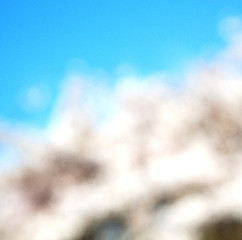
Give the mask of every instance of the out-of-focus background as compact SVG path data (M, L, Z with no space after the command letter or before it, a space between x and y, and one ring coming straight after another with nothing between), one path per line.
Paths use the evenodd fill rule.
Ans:
M160 1L88 1L26 1L4 0L0 2L0 225L0 238L4 240L130 240L138 239L153 240L215 240L242 239L242 141L242 2L237 0L191 1L186 0Z
M0 4L0 27L1 31L0 40L0 52L1 106L0 113L1 117L15 123L25 123L40 127L44 127L48 124L49 116L63 81L73 73L78 73L90 75L100 75L100 81L104 80L111 85L118 81L121 76L130 73L142 76L159 72L172 76L168 83L176 86L182 83L182 74L190 63L200 58L209 58L226 45L228 34L221 26L226 18L241 15L241 2L237 0L218 0L210 1L206 0L202 2L186 0L161 1L155 0L151 2L140 0L116 2L107 0L101 2L96 0L90 1L51 1L44 0L37 3L29 0L21 1L12 0L8 1L3 0ZM236 24L231 28L236 28Z

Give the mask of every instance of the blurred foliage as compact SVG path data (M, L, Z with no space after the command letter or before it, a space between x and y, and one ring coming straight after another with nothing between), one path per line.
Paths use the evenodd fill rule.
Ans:
M81 236L78 236L72 240L115 240L131 240L128 236L127 228L126 224L122 218L121 216L111 216L105 219L101 219L100 221L95 221L90 224L86 229L83 235L82 233Z
M205 225L201 231L202 233L200 239L201 240L241 240L242 238L242 220L234 218L228 217L227 218L223 218L217 221L208 223Z

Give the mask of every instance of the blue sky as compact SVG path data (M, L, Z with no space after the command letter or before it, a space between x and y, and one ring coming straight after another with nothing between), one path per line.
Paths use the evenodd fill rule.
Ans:
M214 53L225 45L218 31L219 22L225 17L232 16L242 16L242 0L172 0L168 1L158 0L124 0L120 1L102 0L92 0L88 1L78 0L0 0L0 79L1 83L0 90L0 118L13 123L25 123L37 126L45 126L51 111L61 83L70 70L94 71L103 70L109 75L110 81L115 82L115 72L117 68L123 65L133 66L139 74L148 74L158 71L163 71L170 74L181 71L190 61L198 56L206 56ZM35 108L34 104L26 105L26 101L33 97L43 105Z

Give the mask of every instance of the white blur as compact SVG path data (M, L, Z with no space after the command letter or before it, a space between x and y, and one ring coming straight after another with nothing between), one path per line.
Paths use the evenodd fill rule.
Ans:
M228 46L211 59L194 62L186 72L184 86L175 90L164 84L169 77L162 73L155 73L139 78L126 66L118 67L119 77L116 85L111 89L98 81L97 76L77 75L72 74L66 79L47 128L40 133L36 133L3 125L1 129L1 141L3 146L12 147L19 162L17 167L12 167L2 173L0 184L0 238L4 240L88 240L140 239L157 240L163 239L174 240L205 240L200 231L203 226L229 216L235 219L242 219L242 70L242 35L241 20L235 16L224 20L220 27L221 34L227 38ZM23 106L33 109L42 107L46 104L48 91L33 87L28 90ZM9 154L1 154L5 159Z

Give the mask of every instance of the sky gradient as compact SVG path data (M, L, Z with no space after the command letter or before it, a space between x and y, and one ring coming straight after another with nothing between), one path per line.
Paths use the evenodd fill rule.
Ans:
M122 66L130 66L136 70L138 74L143 75L159 71L163 71L171 74L182 71L190 61L198 56L209 56L223 47L224 41L219 32L219 23L227 16L242 16L242 2L238 0L177 0L165 1L157 0L147 1L143 0L103 1L94 0L88 1L77 0L41 1L19 0L1 0L0 5L0 78L1 83L0 92L0 118L13 123L21 122L38 126L45 126L59 90L60 84L71 71L84 71L88 72L105 71L113 83L115 80L115 72ZM30 102L37 102L37 106Z

